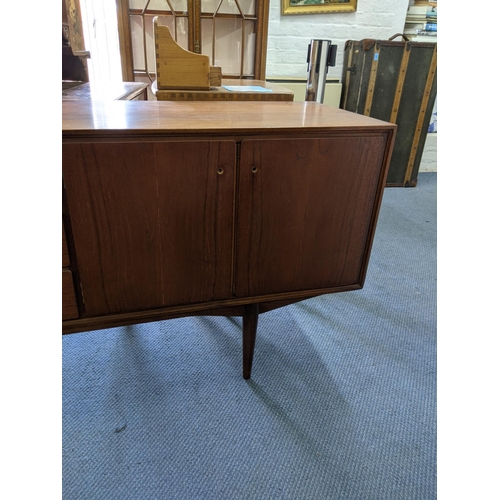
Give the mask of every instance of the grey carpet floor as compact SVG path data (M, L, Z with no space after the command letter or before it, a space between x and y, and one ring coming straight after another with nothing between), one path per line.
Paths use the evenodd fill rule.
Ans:
M386 188L364 289L317 297L260 316L251 381L241 378L241 318L195 317L63 336L63 499L202 499L379 500L436 499L436 173L421 173L416 188Z

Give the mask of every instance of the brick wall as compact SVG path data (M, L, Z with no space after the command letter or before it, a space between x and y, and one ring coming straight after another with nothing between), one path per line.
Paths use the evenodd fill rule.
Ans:
M311 39L328 39L338 46L336 66L329 69L328 76L340 78L342 73L344 44L347 39L360 40L364 38L374 38L387 39L397 33L403 33L408 6L408 0L358 0L357 11L352 13L295 15L281 16L281 0L270 0L270 8L266 73L268 77L278 76L307 78L307 49ZM429 134L424 150L419 171L437 171L437 134Z
M427 136L423 152L419 169L419 172L437 172L437 133L428 133Z
M343 49L346 39L359 40L365 38L376 38L387 39L394 34L403 32L408 4L408 0L358 0L357 11L351 13L293 15L281 16L281 0L270 0L270 8L266 72L268 76L307 77L307 49L311 39L328 39L338 46L336 66L329 69L328 76L335 77L341 77L343 58Z

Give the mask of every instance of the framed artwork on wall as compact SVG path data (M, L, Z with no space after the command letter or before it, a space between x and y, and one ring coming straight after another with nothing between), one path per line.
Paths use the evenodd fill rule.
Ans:
M356 11L357 5L357 0L282 0L282 15L307 14L341 13L344 12L352 12Z

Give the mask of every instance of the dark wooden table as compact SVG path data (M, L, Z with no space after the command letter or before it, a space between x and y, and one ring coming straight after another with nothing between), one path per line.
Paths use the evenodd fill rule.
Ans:
M360 289L364 283L395 134L396 125L313 102L112 102L76 101L63 103L62 167L63 175L63 334L192 315L243 316L243 377L250 378L258 314L321 294Z

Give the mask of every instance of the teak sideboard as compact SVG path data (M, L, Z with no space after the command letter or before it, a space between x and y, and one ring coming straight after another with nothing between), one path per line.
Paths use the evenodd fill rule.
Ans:
M243 377L250 378L258 314L321 294L355 290L363 287L397 126L385 122L313 102L86 102L63 102L62 137L63 207L63 333L72 333L193 315L243 316Z

